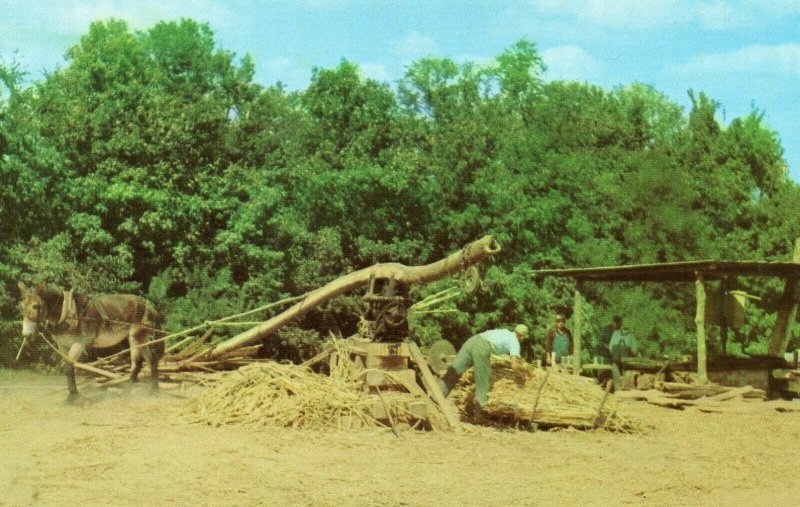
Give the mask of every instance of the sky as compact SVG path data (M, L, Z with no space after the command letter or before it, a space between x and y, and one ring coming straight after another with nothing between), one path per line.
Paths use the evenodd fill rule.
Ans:
M720 104L718 116L723 125L754 110L764 113L764 122L780 136L791 179L800 182L800 65L800 0L533 0L521 1L264 0L260 1L232 0L0 0L0 57L4 63L16 62L29 72L29 79L39 79L44 73L67 65L63 54L86 33L91 21L112 18L125 20L132 30L146 30L159 21L189 18L210 24L219 46L240 56L251 55L256 65L255 81L267 86L280 81L290 90L307 87L313 67L332 68L345 59L358 64L364 76L391 83L398 81L410 63L426 56L448 57L457 61L488 62L523 37L535 43L548 68L544 76L548 80L576 80L609 89L635 82L647 83L689 111L688 90L701 91Z

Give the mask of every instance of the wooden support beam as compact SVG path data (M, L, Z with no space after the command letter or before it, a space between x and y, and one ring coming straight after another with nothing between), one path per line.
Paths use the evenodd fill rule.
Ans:
M728 300L734 297L728 294L731 289L731 282L730 277L726 276L721 280L721 312L720 339L721 352L722 356L727 355L727 346L729 325L731 317L728 313Z
M788 278L785 282L784 291L778 309L775 323L768 348L768 354L774 356L781 356L785 353L788 343L791 324L795 321L798 309L798 302L800 299L800 282L795 278ZM792 261L795 263L800 263L800 238L796 238Z
M552 369L547 369L545 374L542 380L537 389L535 397L532 405L531 416L531 421L535 420L536 411L543 388L548 379Z
M701 273L697 273L696 283L696 314L695 321L696 325L697 347L697 372L700 382L704 383L708 383L707 370L707 357L706 346L705 323L706 292L703 278Z
M72 363L75 368L79 369L100 375L111 379L115 379L121 377L121 375L114 373L98 368L92 366L87 364L78 362Z
M409 349L412 359L416 364L420 371L423 383L428 393L438 405L445 418L446 421L451 428L455 429L460 427L460 421L457 408L444 396L425 358L416 343L409 342Z
M575 290L575 295L573 317L574 321L573 350L573 375L580 375L581 369L582 335L582 296L580 290L580 286Z
M398 386L404 387L411 384L416 383L416 373L411 369L403 369L387 371L388 370L368 369L365 375L365 384L367 388L373 387L375 388L382 387L384 388Z
M724 401L732 399L738 396L742 396L755 390L751 385L747 385L737 388L731 389L725 392L709 396L704 399L707 401Z
M609 379L606 383L605 391L597 410L595 417L593 420L592 425L593 428L597 428L603 419L602 414L602 409L610 393L613 384L613 380Z

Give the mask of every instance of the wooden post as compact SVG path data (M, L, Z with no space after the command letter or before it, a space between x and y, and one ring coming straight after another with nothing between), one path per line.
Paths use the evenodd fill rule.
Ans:
M600 423L603 419L602 414L602 409L610 393L613 384L613 380L609 379L606 383L605 391L597 410L595 417L593 420L592 427L596 429Z
M788 344L789 334L789 329L796 318L798 307L798 300L800 300L800 287L797 279L793 278L788 278L785 283L784 291L780 302L778 308L776 320L768 348L768 354L772 356L782 356L785 352ZM792 260L795 263L800 263L800 238L795 240L795 245Z
M428 393L438 405L445 418L448 425L453 429L458 429L460 426L460 422L458 410L443 394L433 374L427 361L419 349L416 343L408 342L409 351L412 359L419 369L423 383Z
M728 313L728 299L734 297L727 294L730 290L731 285L729 277L724 277L721 283L721 314L722 320L720 326L720 338L721 354L723 357L727 355L727 342L730 316Z
M696 273L696 317L695 317L697 341L697 371L699 379L701 383L707 383L706 352L705 319L706 293L702 275L701 273Z
M536 393L532 407L531 418L531 423L534 424L535 417L535 413L537 408L541 393L544 387L544 386L548 379L552 369L547 369L543 378L540 384L537 389Z
M582 310L582 297L580 291L580 285L577 286L575 293L574 308L573 315L574 319L573 352L573 374L578 376L581 372L581 355L582 343L581 339L582 325L581 308Z

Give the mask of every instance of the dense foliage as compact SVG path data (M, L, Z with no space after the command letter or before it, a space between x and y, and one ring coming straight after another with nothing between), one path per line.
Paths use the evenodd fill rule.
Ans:
M607 91L592 84L542 80L544 65L533 42L522 40L499 55L491 65L460 64L443 57L414 61L396 86L364 78L349 60L331 69L315 68L307 90L289 92L280 85L265 87L253 82L254 62L217 47L210 27L188 20L160 23L145 32L131 31L123 21L96 22L67 55L66 65L27 86L17 64L0 65L0 221L0 311L4 320L16 320L16 281L46 282L92 293L130 291L148 295L167 313L169 327L177 329L306 292L352 270L391 260L415 265L435 261L487 233L496 236L503 253L484 269L482 291L455 300L457 312L416 316L411 329L423 343L443 336L457 343L483 328L526 322L534 331L533 349L539 351L554 312L571 312L575 286L562 279L532 280L531 269L704 259L788 260L800 231L800 188L787 177L779 137L763 123L759 110L722 126L716 117L718 104L701 92L689 91L693 106L688 113L651 87L636 83ZM599 284L587 287L585 310L590 353L595 352L597 331L616 313L621 313L652 355L692 351L694 287L678 285L613 286ZM330 332L348 334L354 330L360 306L357 296L333 301L297 325L309 332L285 332L272 350L289 358ZM739 350L762 351L782 285L777 280L739 279L739 287L763 297L735 338ZM3 325L4 362L20 341L15 326ZM454 284L445 279L412 293L418 298Z

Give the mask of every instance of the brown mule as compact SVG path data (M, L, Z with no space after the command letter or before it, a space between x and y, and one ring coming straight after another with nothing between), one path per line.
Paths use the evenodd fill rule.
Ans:
M151 389L158 390L158 362L164 353L164 341L150 342L166 335L161 329L162 319L151 303L142 297L128 294L115 294L98 296L93 298L75 292L48 289L41 285L29 289L23 282L18 282L22 298L20 304L23 320L23 336L28 337L39 331L50 333L62 354L68 358L65 370L68 382L69 394L67 400L72 401L78 397L73 364L80 360L87 347L96 348L112 347L127 339L129 344L132 364L131 381L137 382L144 358L151 371Z

